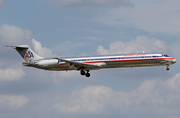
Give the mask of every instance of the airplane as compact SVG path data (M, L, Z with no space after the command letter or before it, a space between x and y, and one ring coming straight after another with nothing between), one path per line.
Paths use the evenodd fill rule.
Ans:
M25 61L26 62L22 62L22 65L25 66L30 67L34 67L40 69L55 71L64 71L75 70L80 71L80 74L87 77L90 77L90 70L95 70L109 68L120 68L131 67L129 68L136 67L156 66L167 66L166 70L168 71L169 70L169 66L175 63L176 63L176 59L165 54L147 54L143 53L135 54L128 54L110 55L92 56L78 57L64 58L66 57L60 58L56 58L58 57L52 58L46 58L39 56L33 51L31 49L28 45L22 45L14 46L4 45L7 47L13 47L22 57Z

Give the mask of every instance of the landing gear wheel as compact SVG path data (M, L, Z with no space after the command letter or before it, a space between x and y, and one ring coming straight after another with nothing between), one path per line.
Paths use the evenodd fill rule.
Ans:
M86 77L90 77L90 73L86 73L85 75Z
M86 74L82 69L81 71L81 75L85 75Z

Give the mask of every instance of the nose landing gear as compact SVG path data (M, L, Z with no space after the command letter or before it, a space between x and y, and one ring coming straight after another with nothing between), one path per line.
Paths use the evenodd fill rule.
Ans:
M86 77L90 77L90 75L89 70L87 70L86 74L84 70L81 70L80 74L84 76L85 74Z
M169 66L168 64L166 70L169 71Z

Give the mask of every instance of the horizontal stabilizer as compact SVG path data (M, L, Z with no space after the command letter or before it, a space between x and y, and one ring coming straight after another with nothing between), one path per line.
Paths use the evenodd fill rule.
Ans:
M29 48L29 46L27 45L23 45L13 46L9 45L5 45L3 46L9 47L13 47L14 49L19 48Z

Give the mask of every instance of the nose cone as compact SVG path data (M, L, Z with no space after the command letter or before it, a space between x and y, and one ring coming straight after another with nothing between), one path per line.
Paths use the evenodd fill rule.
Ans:
M172 64L176 63L176 59L173 59L172 62Z

